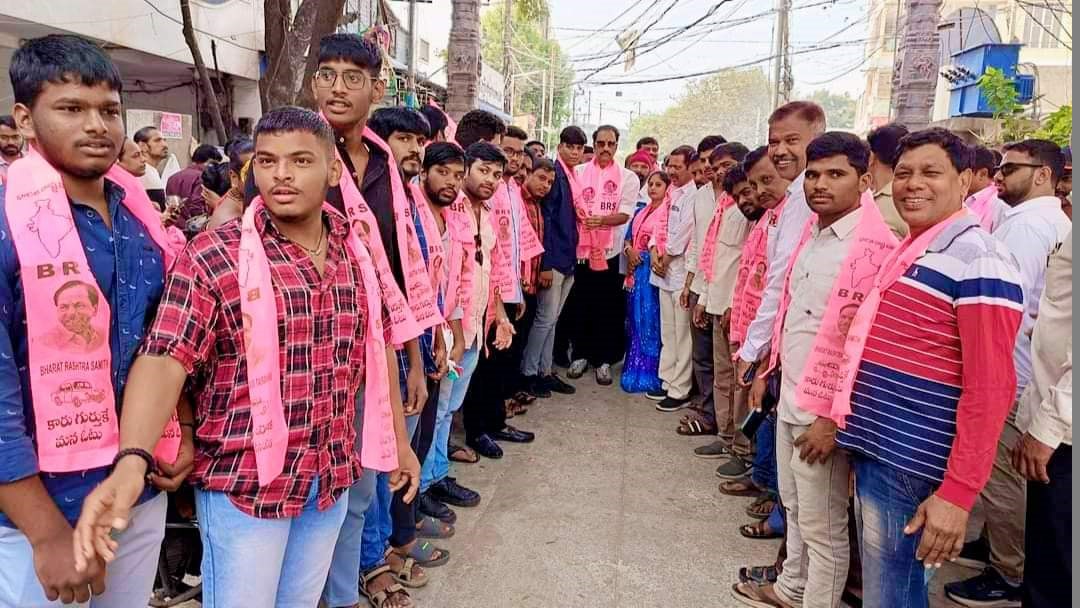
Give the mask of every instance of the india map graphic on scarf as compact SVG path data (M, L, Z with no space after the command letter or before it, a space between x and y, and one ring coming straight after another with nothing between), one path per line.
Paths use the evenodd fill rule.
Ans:
M50 199L40 199L35 202L37 209L27 225L28 231L36 234L43 248L50 257L57 258L61 250L61 243L74 228L73 220L54 211L51 207Z

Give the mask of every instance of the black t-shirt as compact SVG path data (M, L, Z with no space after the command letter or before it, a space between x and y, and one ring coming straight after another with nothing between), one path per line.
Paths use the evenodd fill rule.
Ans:
M391 183L390 178L388 157L384 151L365 137L364 141L368 142L369 160L359 190L375 216L382 242L386 251L393 274L401 289L405 290L405 284L396 232ZM344 214L345 210L343 198L339 186L332 186L327 194L327 201ZM343 169L355 180L355 169L341 139L337 141L338 150L345 165Z

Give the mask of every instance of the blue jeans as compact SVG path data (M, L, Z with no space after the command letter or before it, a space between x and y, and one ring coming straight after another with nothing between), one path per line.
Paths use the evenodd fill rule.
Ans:
M448 445L453 415L462 405L471 378L476 369L479 358L479 348L474 346L465 351L462 362L458 362L464 371L457 380L452 381L445 377L441 383L434 437L428 456L422 467L420 490L425 491L432 485L446 477L449 473Z
M393 495L389 488L389 474L380 471L377 475L374 499L370 503L364 519L359 565L362 572L367 572L383 564L386 549L393 530L393 523L391 513L391 502ZM405 417L407 431L411 440L418 426L420 415L414 415Z
M575 280L574 274L565 275L556 270L552 270L553 279L551 287L538 290L536 297L536 314L527 337L519 335L515 339L528 339L521 364L521 373L526 376L549 375L552 371L552 363L556 329L556 325Z
M337 537L332 555L332 559L322 596L330 608L352 606L360 602L359 586L362 539L366 514L376 494L377 471L364 468L362 477L350 489L346 508L347 512Z
M750 478L757 487L764 489L775 496L779 494L776 453L776 419L775 412L763 420L756 433L756 450L753 461L754 466Z
M326 548L337 539L345 516L348 492L344 493L335 504L325 511L317 510L317 482L315 482L300 516L290 518L262 519L245 514L235 507L226 493L195 489L196 505L200 524L199 530L204 549L202 561L203 606L207 608L242 606L260 606L282 608L309 608L317 604L320 590L326 581L331 556Z
M917 476L911 475L873 459L853 453L852 458L856 480L856 512L861 550L863 585L863 601L866 606L886 606L890 608L928 608L927 584L935 569L925 569L922 562L916 559L916 550L921 539L921 531L911 535L904 534L903 529L917 511L918 506L934 492L938 484Z

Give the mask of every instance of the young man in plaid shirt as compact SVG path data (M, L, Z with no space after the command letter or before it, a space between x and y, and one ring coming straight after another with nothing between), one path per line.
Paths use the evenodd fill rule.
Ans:
M203 551L203 606L316 605L328 573L333 546L345 516L348 490L361 475L360 455L354 450L355 396L361 385L378 381L367 373L373 352L386 358L386 388L396 388L398 370L391 349L366 350L368 341L386 337L371 334L369 314L382 314L379 297L368 300L374 281L366 251L350 233L344 217L323 204L329 183L336 183L342 168L333 155L331 130L314 112L284 107L262 116L256 128L253 170L262 201L256 200L244 219L198 235L178 259L169 276L158 314L129 378L121 422L121 456L113 473L88 497L76 533L76 559L110 558L117 545L109 536L110 528L122 529L149 472L143 454L152 450L182 389L192 392L196 405L196 454L193 474ZM241 298L242 282L249 302L253 294L246 273L259 269L245 240L261 246L276 309L276 320L247 317ZM249 369L261 376L265 367L255 355L260 333L277 330L281 396L253 408L263 387L249 384ZM280 408L285 427L271 441L282 439L280 473L265 475L264 452L276 449L264 444L265 411ZM408 443L396 445L401 469L392 475L392 486L409 483L415 493L417 464ZM383 437L405 436L399 393L391 389L386 411L394 426Z

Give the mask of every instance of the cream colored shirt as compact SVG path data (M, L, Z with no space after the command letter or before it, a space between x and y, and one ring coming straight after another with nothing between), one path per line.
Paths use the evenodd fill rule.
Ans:
M724 213L715 246L713 261L713 280L707 283L699 300L699 305L705 306L706 312L713 315L721 315L731 307L743 245L750 231L751 224L736 205L732 205ZM700 273L702 282L706 281L704 273Z
M810 239L799 254L792 269L789 288L790 300L783 326L780 359L782 374L780 401L778 413L781 420L792 425L811 425L818 416L800 409L794 402L795 389L801 377L821 324L833 285L855 236L862 210L856 209L824 230L813 227Z
M709 182L695 192L692 203L693 209L693 229L691 235L691 239L686 255L687 272L695 274L691 286L691 292L702 295L706 289L706 282L703 273L699 272L699 262L702 246L717 203L717 198L713 184Z
M906 238L909 233L909 227L900 215L895 205L892 192L892 182L890 181L887 185L874 193L874 199L886 223L895 236L900 240Z
M1019 402L1017 426L1020 431L1028 433L1041 442L1055 448L1060 444L1072 445L1071 419L1072 415L1072 231L1049 258L1045 273L1045 284L1032 337L1032 378Z
M492 251L496 242L496 235L489 216L491 209L486 201L481 207L480 222L480 229L482 260L475 276L471 315L472 319L471 331L464 331L465 348L482 347L484 340L484 324L490 292L491 261ZM476 217L471 208L468 213L473 233L476 234Z

